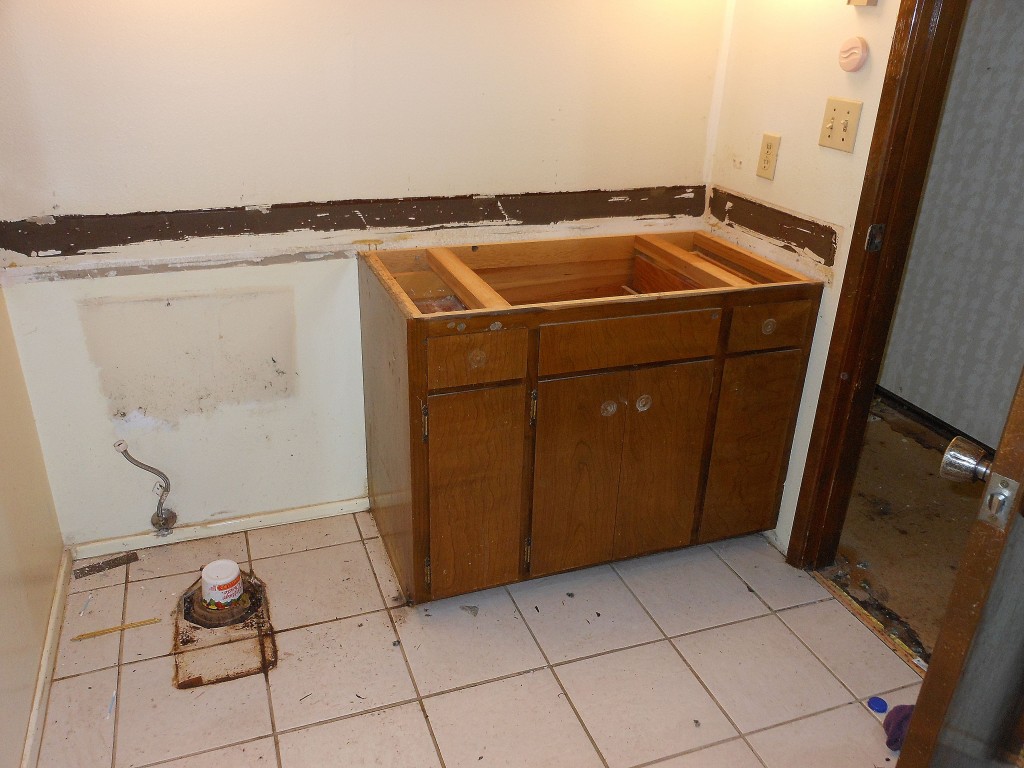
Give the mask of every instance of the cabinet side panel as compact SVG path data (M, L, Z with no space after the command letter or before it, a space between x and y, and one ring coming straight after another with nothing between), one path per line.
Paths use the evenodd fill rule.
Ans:
M373 271L361 259L359 267L360 302L368 473L368 494L373 516L405 596L414 599L414 544L409 383L407 340L407 319L400 311Z
M614 558L620 559L691 543L714 370L713 360L671 366L637 370L633 374L623 448L616 523Z
M535 459L531 574L536 576L611 560L627 397L630 378L629 371L541 382L539 386Z
M699 539L704 542L772 528L777 516L781 483L790 445L793 424L802 386L804 351L787 350L727 359L725 364Z
M429 396L430 431L429 442L431 597L435 599L516 581L520 574L524 509L522 488L525 453L523 433L527 417L527 392L524 384Z

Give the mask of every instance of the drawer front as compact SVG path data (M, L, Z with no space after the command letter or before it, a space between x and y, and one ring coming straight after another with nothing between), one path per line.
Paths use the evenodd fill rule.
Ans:
M545 326L540 329L539 375L546 376L582 371L702 357L714 355L717 345L722 310L714 309L585 321Z
M729 353L803 346L807 338L812 316L812 302L805 300L734 307L727 348Z
M475 385L500 381L517 380L525 377L527 368L528 332L525 328L509 330L429 338L427 342L427 377L429 390Z

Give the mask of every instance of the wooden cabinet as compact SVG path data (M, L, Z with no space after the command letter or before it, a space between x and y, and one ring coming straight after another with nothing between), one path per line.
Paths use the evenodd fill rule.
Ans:
M713 362L704 361L539 382L538 393L537 426L531 543L531 575L540 575L691 543L713 376Z
M360 285L371 508L406 597L421 602L589 565L771 528L775 523L821 284L702 233L670 233L655 237L620 237L368 253L361 256Z

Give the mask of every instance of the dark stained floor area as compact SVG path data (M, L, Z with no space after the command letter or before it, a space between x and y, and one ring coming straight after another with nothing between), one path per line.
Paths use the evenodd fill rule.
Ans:
M976 516L983 486L952 483L939 477L939 463L948 440L881 399L874 400L836 565L821 572L836 583L885 626L886 630L927 662L933 650L972 520Z

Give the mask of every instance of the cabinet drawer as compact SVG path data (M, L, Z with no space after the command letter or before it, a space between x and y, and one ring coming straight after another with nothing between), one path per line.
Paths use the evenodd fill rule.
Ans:
M721 309L715 309L595 320L544 326L540 329L539 374L543 376L597 369L712 356L717 346Z
M429 338L427 342L427 377L429 390L473 385L491 382L522 379L526 376L528 343L528 331L524 329L508 330Z
M727 348L729 353L803 346L806 339L812 308L812 302L805 300L798 301L740 306L734 307Z

